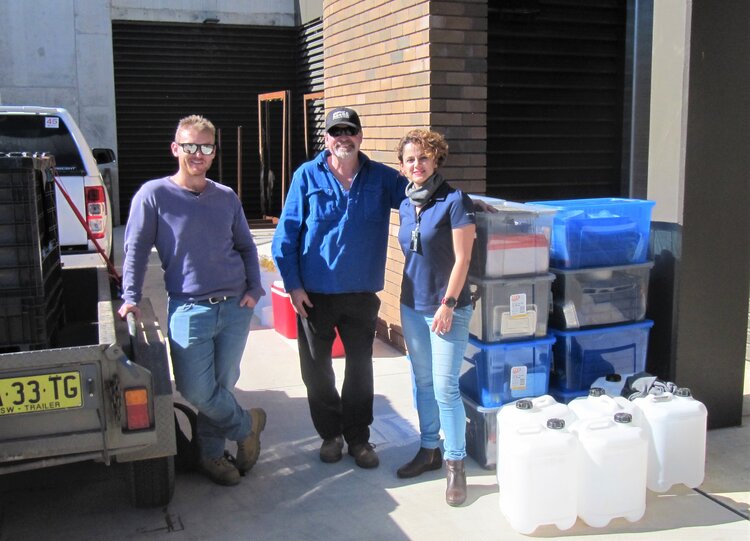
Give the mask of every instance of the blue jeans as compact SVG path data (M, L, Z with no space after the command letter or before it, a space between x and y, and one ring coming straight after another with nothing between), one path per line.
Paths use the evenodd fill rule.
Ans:
M193 303L170 299L168 306L168 332L174 376L177 389L187 401L198 410L197 433L203 459L223 457L226 438L235 441L244 439L251 431L251 420L249 415L238 403L233 393L233 389L239 378L241 360L248 336L253 309L239 306L240 297L232 297L218 304L211 304L206 301Z
M465 412L459 389L459 375L469 335L468 328L473 309L469 306L455 309L451 329L447 334L440 335L430 331L435 313L422 313L402 304L400 310L403 332L413 370L416 389L416 401L420 427L421 447L432 449L439 447L440 438L439 433L442 427L445 438L444 447L444 457L448 460L463 460L466 455L466 421Z

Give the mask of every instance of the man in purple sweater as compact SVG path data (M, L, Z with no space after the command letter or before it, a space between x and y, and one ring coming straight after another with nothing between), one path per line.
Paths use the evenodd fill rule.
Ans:
M138 308L151 247L156 247L164 272L165 286L169 296L168 317L168 336L176 388L198 411L197 435L201 450L201 467L214 482L224 485L234 485L240 482L240 475L254 466L260 453L260 435L266 424L266 412L259 407L245 411L238 403L232 391L240 375L240 363L248 335L254 307L264 293L261 284L257 251L239 199L232 190L205 177L216 154L215 126L202 116L192 115L180 120L170 148L180 167L174 175L145 182L133 198L125 233L125 257L123 267L123 304L119 311L121 318L130 312L140 317ZM224 451L226 439L237 441L237 459L234 465L225 458Z

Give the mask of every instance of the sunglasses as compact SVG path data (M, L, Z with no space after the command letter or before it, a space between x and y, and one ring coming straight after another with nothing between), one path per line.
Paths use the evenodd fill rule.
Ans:
M359 132L358 128L350 127L334 127L328 130L328 134L333 137L337 137L345 135L346 136L356 136Z
M195 154L200 148L200 152L206 156L212 155L216 149L216 144L207 144L185 143L175 143L182 148L182 150L188 154Z

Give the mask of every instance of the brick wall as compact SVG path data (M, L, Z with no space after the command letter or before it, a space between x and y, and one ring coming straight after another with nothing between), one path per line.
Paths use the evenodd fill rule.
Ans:
M486 181L487 0L324 0L323 8L325 109L341 106L355 107L361 118L364 137L362 150L373 159L397 167L395 148L398 141L408 130L417 127L434 129L446 135L450 148L448 160L441 171L453 185L471 193L484 193ZM403 257L395 237L398 227L398 217L395 211L392 215L385 288L381 295L379 335L403 349L398 308Z

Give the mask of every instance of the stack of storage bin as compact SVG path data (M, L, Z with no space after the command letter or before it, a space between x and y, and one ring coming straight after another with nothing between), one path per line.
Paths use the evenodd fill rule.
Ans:
M648 335L653 322L644 320L650 271L654 263L647 260L651 215L654 203L650 201L618 198L587 199L539 202L534 204L557 209L552 230L550 254L550 269L555 276L553 287L553 312L550 319L550 333L557 338L553 349L554 359L549 393L559 401L566 403L579 396L585 396L594 381L611 373L628 374L645 370Z
M470 336L459 382L467 417L467 453L483 467L493 469L496 461L495 416L497 409L504 404L525 397L534 397L547 394L554 338L546 335L551 303L551 285L555 275L549 273L549 246L554 209L500 200L492 205L499 211L495 213L477 213L477 236L472 253L469 282L474 302L474 312L469 326Z
M0 155L0 352L44 348L50 346L63 318L61 265L58 239L53 176L54 158L19 155Z

